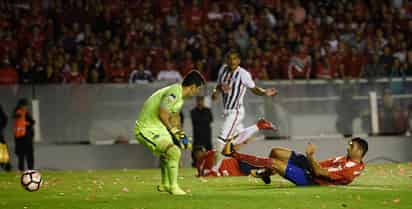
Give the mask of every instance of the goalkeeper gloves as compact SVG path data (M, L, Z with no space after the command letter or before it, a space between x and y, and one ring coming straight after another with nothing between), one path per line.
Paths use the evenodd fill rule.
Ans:
M190 139L186 135L183 130L176 128L172 128L170 131L173 137L173 142L178 146L183 149L190 149L192 148L192 144Z

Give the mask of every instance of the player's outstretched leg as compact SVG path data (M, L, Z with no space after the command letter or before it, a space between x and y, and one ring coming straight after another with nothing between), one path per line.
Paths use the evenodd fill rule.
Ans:
M222 154L226 156L230 156L238 160L258 168L266 168L271 169L273 166L273 159L269 158L259 157L251 155L236 152L235 147L230 140L228 143L226 143L222 151Z
M186 193L179 186L177 182L178 176L179 162L181 154L181 152L179 148L175 145L171 145L166 151L166 161L167 165L166 166L170 184L170 188L168 192L173 195L185 195Z
M166 157L162 155L160 157L161 176L161 183L162 184L158 185L157 190L160 192L165 192L169 191L170 187L169 177L168 173Z
M279 129L269 121L265 119L261 119L257 121L257 123L251 126L244 129L237 135L233 143L236 145L239 144L246 142L251 136L260 130L271 130L276 131Z

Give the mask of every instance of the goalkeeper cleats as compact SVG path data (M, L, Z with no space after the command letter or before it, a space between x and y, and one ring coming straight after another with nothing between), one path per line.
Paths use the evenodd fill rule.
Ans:
M170 188L168 188L170 187L162 184L161 184L157 186L157 191L162 192L168 192Z
M174 195L186 195L186 192L182 190L179 186L173 186L175 187L171 187L169 191L168 190L169 194Z

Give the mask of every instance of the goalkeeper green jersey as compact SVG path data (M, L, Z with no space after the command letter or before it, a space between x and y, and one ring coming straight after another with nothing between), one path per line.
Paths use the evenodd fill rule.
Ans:
M161 107L167 110L171 113L176 113L177 114L180 112L184 102L182 94L182 84L178 83L160 89L150 96L145 102L143 106L136 122L136 131L144 132L148 131L156 133L160 133L166 131L168 131L166 127L162 122L159 116L159 111Z

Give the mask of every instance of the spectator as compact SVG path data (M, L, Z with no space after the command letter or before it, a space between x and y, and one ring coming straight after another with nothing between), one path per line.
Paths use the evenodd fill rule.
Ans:
M6 114L3 109L2 105L0 103L0 144L6 144L5 138L4 135L4 131L7 125L8 119L7 115ZM11 170L11 166L10 162L6 163L0 163L0 168L1 166L4 170L9 171Z
M289 78L287 63L296 62L298 46L303 44L307 51L308 57L325 45L331 46L329 51L320 54L326 58L333 73L343 63L343 77L358 77L358 71L352 73L352 69L357 69L358 56L351 56L348 50L338 52L341 43L357 50L357 54L363 55L365 51L372 56L377 55L381 57L379 63L384 64L388 78L392 68L393 58L397 57L401 63L408 62L407 52L411 50L412 43L408 35L412 33L411 3L406 3L383 1L372 5L369 1L286 1L270 0L256 3L252 1L229 1L224 3L217 1L177 1L175 5L172 0L144 1L139 4L122 1L111 2L89 1L85 3L69 1L56 3L52 7L39 4L35 10L13 6L17 2L11 1L7 3L12 10L2 9L3 18L0 27L3 32L0 36L0 60L8 59L12 69L17 67L21 76L21 83L31 83L56 82L55 79L45 79L45 71L51 63L56 63L53 72L60 76L62 69L67 75L70 62L77 62L80 73L89 80L91 66L99 62L104 68L97 67L98 82L114 82L110 77L108 66L110 60L116 61L119 55L122 62L128 61L129 56L136 56L136 67L147 57L154 59L150 66L146 65L153 75L157 75L160 70L166 69L165 62L182 63L185 57L185 52L190 51L193 56L193 62L203 60L212 80L216 79L217 69L212 62L216 59L215 48L221 49L223 55L229 48L239 48L244 56L251 50L261 48L264 54L269 51L278 57L273 60L270 56L268 61L260 60L262 68L267 68L270 78ZM20 62L23 58L28 60L29 67L22 75ZM330 62L329 58L334 56L336 51L337 63ZM125 79L121 79L123 83L128 81L128 73ZM279 62L280 66L273 66L273 62ZM363 62L362 68L370 63ZM306 74L297 77L307 78ZM9 78L0 76L0 84L2 79ZM124 7L135 8L130 11ZM180 63L176 70L181 70ZM312 74L316 76L315 68Z
M299 46L298 49L298 53L291 58L289 63L288 70L288 76L290 80L292 80L296 78L303 78L310 79L312 61L311 58L308 53L306 48L303 46Z
M385 77L386 73L384 67L385 66L381 63L379 63L379 55L377 54L373 54L371 59L367 65L366 63L366 65L363 72L362 73L362 77L366 78L368 81L373 82L377 79Z
M323 79L327 79L329 80L334 78L337 77L337 71L333 72L332 69L329 64L327 59L326 58L322 56L320 51L316 51L315 53L315 57L314 66L316 73L316 78Z
M7 57L5 60L4 59L1 67L0 65L0 85L4 85L17 84L19 80L19 77L17 72L14 68L10 66L10 63Z
M168 62L167 62L165 70L161 70L158 75L157 78L157 80L160 80L174 82L179 82L183 80L182 77L178 71L174 69L174 65L172 63Z
M406 72L404 73L408 76L412 76L412 50L409 50L407 54L405 66Z
M133 69L130 75L129 79L129 83L149 83L153 81L153 78L151 73L150 70L145 69L143 63L139 64L137 69Z
M121 58L117 58L114 62L114 65L109 67L109 81L113 83L127 83L129 79L129 70L125 67Z
M19 83L22 84L33 84L33 72L32 67L30 62L27 58L23 58L21 65L18 67L19 79Z
M392 93L397 94L402 93L404 89L404 83L406 79L406 75L405 70L406 72L405 66L401 64L399 59L395 57L390 74L390 88ZM397 78L399 79L394 79Z
M205 147L208 150L212 150L212 143L211 139L212 135L211 123L213 122L213 116L210 108L206 107L204 103L204 97L200 96L196 98L196 107L191 110L190 114L192 122L193 134L193 143L194 147L201 146ZM192 152L192 156L193 158L193 154Z
M34 135L34 124L35 122L31 114L28 110L28 106L29 104L27 99L20 99L18 102L16 107L14 111L14 125L15 147L15 152L18 158L18 168L21 172L25 170L24 162L27 161L27 169L31 170L34 169L34 149L33 145Z

